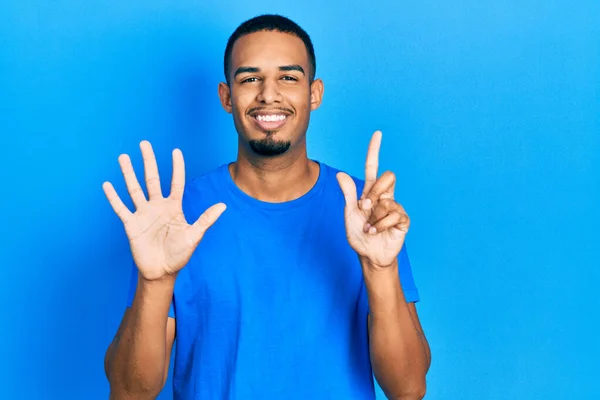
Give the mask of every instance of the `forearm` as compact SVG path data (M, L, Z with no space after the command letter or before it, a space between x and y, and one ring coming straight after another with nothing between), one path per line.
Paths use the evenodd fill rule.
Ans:
M429 365L429 356L428 347L424 337L413 321L408 305L405 300L400 282L397 263L392 266L384 268L373 267L364 261L362 262L370 309L369 336L370 355L375 377L389 399L421 399L425 392L425 378Z
M167 357L166 351L166 330L168 313L172 299L175 279L170 277L164 280L148 282L139 277L136 294L128 316L123 326L117 334L106 355L106 371L111 390L111 399L127 399L130 395L136 398L155 398L161 390L163 383Z

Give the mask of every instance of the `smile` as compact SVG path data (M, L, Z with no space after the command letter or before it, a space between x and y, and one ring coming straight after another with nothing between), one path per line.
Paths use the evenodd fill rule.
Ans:
M280 129L286 122L289 116L285 114L276 114L257 114L252 116L255 123L260 130L269 131Z
M286 115L259 115L255 117L258 121L265 122L271 122L282 121L286 119Z

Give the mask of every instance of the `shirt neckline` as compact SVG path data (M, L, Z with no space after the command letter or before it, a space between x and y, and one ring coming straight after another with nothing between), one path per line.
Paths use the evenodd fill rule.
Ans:
M241 203L254 207L271 210L286 210L302 206L308 203L319 193L327 178L327 174L325 170L326 166L322 163L315 160L310 160L317 163L319 167L319 172L317 180L313 186L303 195L293 200L282 202L268 202L257 199L242 191L237 185L233 179L229 171L229 166L233 163L226 163L221 166L221 173L227 184L229 191L236 200L240 200Z

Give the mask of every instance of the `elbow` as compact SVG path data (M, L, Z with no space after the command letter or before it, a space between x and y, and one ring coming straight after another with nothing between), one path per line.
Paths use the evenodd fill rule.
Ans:
M127 400L132 399L149 400L153 400L158 397L164 386L167 378L165 374L153 370L147 371L137 370L130 365L125 364L122 360L119 364L113 357L108 357L105 361L105 371L109 386L110 393L109 400Z
M398 400L422 400L425 396L426 392L426 388L427 387L423 386L414 389L398 397L395 398Z
M421 400L425 397L427 389L426 385L426 381L425 377L422 377L415 386L412 387L410 391L401 398L403 400Z
M139 377L126 377L126 374L118 375L114 374L109 377L110 400L127 400L131 399L142 400L153 400L158 397L164 385L164 380L154 379L150 379Z
M131 390L123 386L111 385L110 390L109 400L128 400L132 399L141 400L153 400L157 398L160 393L160 390L150 389L142 389L138 388Z
M425 397L426 393L426 383L424 379L418 382L415 382L411 385L406 387L392 395L387 395L388 399L399 400L421 400Z

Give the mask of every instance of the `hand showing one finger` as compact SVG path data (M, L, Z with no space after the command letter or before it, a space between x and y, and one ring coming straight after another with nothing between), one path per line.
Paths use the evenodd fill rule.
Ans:
M339 173L337 177L341 189L345 198L345 221L347 237L350 245L359 255L367 258L372 264L380 266L388 266L393 263L401 249L410 225L410 220L403 207L394 200L394 193L396 182L396 175L388 170L378 178L377 176L379 151L381 142L381 132L377 131L373 136L370 143L365 168L365 184L360 200L357 199L357 188L351 177L344 173Z

